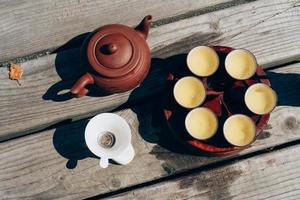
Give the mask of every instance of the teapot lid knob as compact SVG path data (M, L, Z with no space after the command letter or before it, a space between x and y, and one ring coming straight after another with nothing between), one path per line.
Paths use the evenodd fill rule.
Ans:
M121 33L109 33L104 36L105 37L100 37L95 43L93 49L93 54L96 59L97 63L98 63L107 68L114 69L123 68L130 60L132 56L133 52L133 47L130 40L124 35Z
M109 43L111 44L108 44L107 49L109 54L111 54L115 53L118 49L117 45L113 43Z

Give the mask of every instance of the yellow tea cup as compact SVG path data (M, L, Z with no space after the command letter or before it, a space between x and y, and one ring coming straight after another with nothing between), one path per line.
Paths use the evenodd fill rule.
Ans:
M237 49L232 51L226 56L225 61L225 68L228 74L233 78L239 80L244 80L248 79L255 74L256 71L257 63L255 56L250 52L246 50L242 49Z
M269 113L273 110L276 105L277 101L277 97L276 93L272 88L265 84L261 83L257 83L250 86L247 90L244 97L245 103L249 110L256 114L263 115Z
M219 59L218 55L215 50L209 47L205 46L199 46L194 48L188 53L187 60L187 65L191 72L199 76L204 77L212 75L218 69L219 63Z
M210 109L203 107L199 107L201 108L196 108L189 112L185 119L185 126L188 133L193 137L200 140L203 140L211 138L216 132L218 128L218 121L216 116Z
M223 132L226 140L231 144L235 146L244 146L248 145L254 140L256 133L256 127L252 119L245 115L239 114L235 114L237 115L233 115L226 120L223 127Z
M206 93L205 88L202 82L202 81L195 77L189 76L179 79L174 87L173 92L176 102L180 105L186 108L193 108L198 106L203 103L204 99L205 101Z

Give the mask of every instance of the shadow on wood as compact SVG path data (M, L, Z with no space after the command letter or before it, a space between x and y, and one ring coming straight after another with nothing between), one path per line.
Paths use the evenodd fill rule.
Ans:
M52 54L55 53L60 53L66 50L77 48L80 48L82 45L84 41L89 35L92 32L85 32L87 33L83 33L71 39L64 44L57 48L52 52Z
M279 73L271 71L267 72L268 79L269 77L271 83L271 87L276 91L278 98L278 106L300 106L300 74L292 73ZM290 89L288 90L288 88L293 88L292 90ZM286 92L286 91L288 91L290 92Z
M53 144L56 150L59 154L67 159L66 167L69 169L74 169L77 165L77 161L80 160L90 157L98 158L96 156L91 153L86 145L84 137L85 128L88 122L88 120L82 120L71 125L61 126L59 126L55 131L53 137Z
M153 58L151 68L150 74L144 82L137 88L131 92L128 102L131 102L139 98L140 94L147 93L145 92L151 93L159 88L160 93L154 92L157 94L154 96L150 96L147 100L148 103L143 102L143 106L136 106L131 109L136 113L139 123L139 133L144 140L151 143L155 143L164 148L175 153L188 154L192 153L176 141L175 139L169 131L164 122L163 112L162 107L162 98L165 93L167 85L166 84L167 73L171 70L176 66L180 65L185 66L186 54L180 54L164 59ZM159 83L164 85L155 84L157 88L149 89L147 81L153 81L153 77L152 79L151 76L155 76L152 72L157 71L161 73L156 76L160 78ZM153 154L157 154L154 151Z
M43 96L43 100L50 100L59 102L62 101L66 101L74 98L74 95L70 93L70 89L75 83L88 69L88 63L85 62L86 59L82 59L83 54L81 53L82 45L86 45L83 42L88 36L89 33L85 33L73 38L65 44L58 48L53 52L56 52L55 65L56 71L62 81L56 83L49 87L47 91ZM86 86L89 90L88 96L93 96L97 97L106 96L108 95L93 85Z

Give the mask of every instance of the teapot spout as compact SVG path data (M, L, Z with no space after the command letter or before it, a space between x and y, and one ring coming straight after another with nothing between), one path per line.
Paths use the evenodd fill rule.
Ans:
M151 24L152 20L152 16L151 15L147 15L140 23L135 29L144 39L148 39L147 38Z

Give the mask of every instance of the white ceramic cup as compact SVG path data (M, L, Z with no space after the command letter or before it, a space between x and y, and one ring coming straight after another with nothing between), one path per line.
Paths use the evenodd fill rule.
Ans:
M125 165L129 163L134 157L134 151L133 147L131 143L131 130L127 122L123 118L118 115L111 113L103 113L97 115L90 120L86 127L85 132L85 141L90 151L97 156L101 158L99 163L100 167L104 168L108 167L109 159L111 159L120 164ZM115 140L111 148L106 148L101 145L99 141L99 138L108 132L112 134Z

